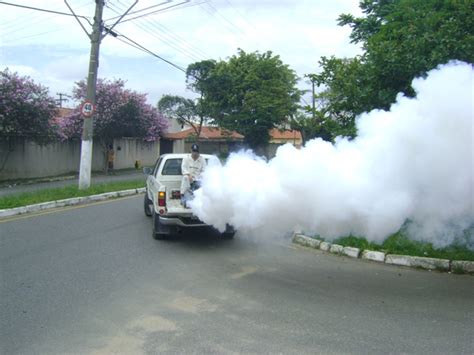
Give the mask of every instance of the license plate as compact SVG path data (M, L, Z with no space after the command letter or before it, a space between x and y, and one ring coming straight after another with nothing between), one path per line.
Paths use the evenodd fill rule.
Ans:
M172 191L171 198L174 199L180 199L181 195L180 196L180 191Z

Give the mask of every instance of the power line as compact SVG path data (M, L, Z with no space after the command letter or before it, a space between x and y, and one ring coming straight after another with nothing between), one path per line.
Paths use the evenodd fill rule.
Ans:
M256 30L256 27L249 21L248 20L237 8L233 6L233 5L229 0L225 0L233 10L236 13L246 22L254 29Z
M35 8L27 6L12 4L12 6L18 7L24 10L30 10L36 12L36 14L32 16L22 16L23 21L13 20L5 25L1 31L0 29L1 34L4 38L8 37L8 40L4 40L3 43L11 43L20 40L37 37L47 34L58 32L64 29L64 26L59 26L49 27L49 30L38 33L28 34L16 37L9 36L9 34L18 34L26 32L31 32L31 27L35 27L35 25L46 22L53 18L58 14L70 16L70 14L46 9ZM53 15L44 17L42 12L50 13L52 11ZM83 2L79 7L80 8L89 5ZM8 5L11 4L1 1L0 4L4 4ZM84 18L90 23L86 17L82 16ZM13 26L9 25L13 23Z
M164 26L154 22L148 19L140 19L138 20L147 23L140 23L134 24L150 35L158 39L179 52L185 55L194 61L201 60L201 57L205 57L206 54L193 46L188 42L176 35L170 31ZM157 34L156 31L159 31L162 35ZM118 12L116 10L112 9L114 12ZM122 10L117 7L120 11Z
M45 12L62 15L69 16L75 16L75 15L68 13L62 12L46 9L39 8L22 5L10 3L2 1L0 1L0 4L23 8L38 11ZM91 26L92 24L88 17L80 15L76 16L85 19Z
M237 26L231 21L227 19L224 15L223 16L213 4L209 1L206 3L214 12L208 10L204 7L202 6L201 8L212 16L216 18L215 14L216 14L227 23L231 26L230 27L226 26L228 30L229 30L240 37L242 35L246 36L246 34Z
M147 16L161 12L163 12L166 10L177 7L179 6L190 2L190 0L186 0L186 1L173 5L170 6L166 8L157 10L141 15L121 21L121 23L123 23Z
M192 45L192 44L170 30L165 26L161 24L156 21L152 21L151 19L141 19L140 21L149 23L149 25L165 35L165 36L169 37L177 42L179 46L184 48L188 53L195 55L199 58L200 57L205 57L208 55L202 51L198 48Z
M112 35L116 34L117 36L125 38L128 41L133 44L133 47L137 48L163 61L186 74L186 70L178 65L164 58L143 46L125 35L122 34L117 32L113 32ZM118 37L115 38L119 39Z
M46 22L55 17L56 13L52 14L54 15L44 17L41 11L32 10L35 15L25 16L21 17L22 21L19 21L17 16L12 20L4 23L0 25L2 28L0 31L4 37L9 34L12 33L24 32L35 25ZM39 35L35 33L35 34L18 38L19 39L29 38L38 36ZM42 34L50 33L59 31L56 26L53 31L43 32ZM81 8L88 5L89 0L84 0L87 1L78 7ZM16 39L9 36L8 41L9 43L18 39ZM9 32L3 32L7 30Z
M197 57L186 49L184 49L181 47L177 45L168 39L160 36L153 31L148 28L147 25L143 24L134 24L138 27L143 31L149 35L156 38L160 41L177 51L181 53L192 60L195 61ZM109 8L113 11L117 13L119 12L112 8L108 5Z
M58 27L60 28L53 29L49 31L44 32L26 36L17 38L10 39L6 41L2 42L5 44L8 43L16 42L16 41L25 39L37 37L42 36L46 34L58 32L63 30L63 27Z
M153 8L169 3L173 1L174 0L165 0L167 1L154 5L138 10L131 12L128 14L129 16L133 14L137 14L137 13L145 11L150 9ZM106 20L105 21L105 22L119 18L121 16L117 16L115 17L110 18ZM106 5L107 7L109 6L107 5ZM120 0L119 2L121 3Z

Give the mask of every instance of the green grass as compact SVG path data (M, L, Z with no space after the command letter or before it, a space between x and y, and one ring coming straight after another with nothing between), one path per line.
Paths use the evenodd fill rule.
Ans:
M49 189L4 196L6 197L0 197L0 209L6 209L18 207L45 202L77 197L81 197L116 191L138 188L144 187L145 183L142 178L135 180L114 182L92 185L89 189L83 190L79 190L76 184L60 188Z
M348 236L339 238L333 241L333 243L345 246L356 247L362 250L366 249L378 251L382 251L386 253L393 254L439 258L453 260L463 260L474 261L474 251L467 248L464 244L458 243L442 248L436 248L430 243L423 242L410 239L409 238L406 233L399 231L389 237L381 244L370 242L364 237Z

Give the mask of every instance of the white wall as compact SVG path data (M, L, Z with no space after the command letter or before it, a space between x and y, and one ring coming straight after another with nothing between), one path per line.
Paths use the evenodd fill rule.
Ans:
M45 145L39 145L31 141L19 138L1 138L0 143L0 180L10 180L54 176L71 173L77 173L79 169L81 141L57 142ZM114 140L115 159L114 169L134 168L136 160L142 165L153 165L159 155L159 142L148 143L140 139L133 139L124 138ZM94 140L93 151L92 171L104 170L106 158L100 143Z

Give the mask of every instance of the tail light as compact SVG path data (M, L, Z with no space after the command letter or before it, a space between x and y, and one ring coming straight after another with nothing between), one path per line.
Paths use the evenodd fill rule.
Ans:
M158 206L163 207L167 206L166 205L166 192L164 191L159 191L158 194Z

